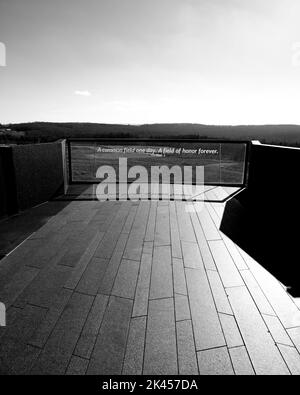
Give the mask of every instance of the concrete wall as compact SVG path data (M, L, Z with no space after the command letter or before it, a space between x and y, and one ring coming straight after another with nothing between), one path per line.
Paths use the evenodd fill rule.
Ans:
M26 145L18 145L7 147L0 149L1 162L0 169L1 179L3 179L5 193L5 197L1 203L0 214L8 214L29 208L46 201L50 199L57 193L63 193L64 177L64 168L62 150L62 142ZM7 208L6 200L11 200L15 202L11 207Z
M298 227L300 223L300 209L298 195L298 186L300 182L300 149L294 148L270 146L256 143L251 146L248 183L246 190L227 202L221 224L221 230L255 259L287 286L298 287L300 297L300 266L297 261L299 253L299 234Z
M1 146L0 149L0 218L6 215L12 214L16 212L17 202L17 198L12 157L12 147L7 147Z
M279 199L286 202L291 197L288 191L291 188L295 188L299 181L300 171L300 149L291 147L286 147L266 145L255 142L252 145L250 159L248 183L248 190L251 200L262 199L262 198L270 200L270 206L274 202L278 203Z

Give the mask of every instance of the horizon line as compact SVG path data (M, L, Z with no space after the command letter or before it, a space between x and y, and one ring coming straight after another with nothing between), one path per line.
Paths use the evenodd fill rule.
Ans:
M190 125L212 127L255 127L259 126L263 127L272 126L295 126L299 128L300 124L290 123L273 123L251 124L209 124L190 122L164 122L142 123L112 123L106 122L104 123L100 122L78 121L41 121L37 120L37 121L12 122L4 123L0 123L1 126L17 125L28 124L42 123L55 124L82 124L97 125L120 126L131 126L135 127L144 126L167 125Z

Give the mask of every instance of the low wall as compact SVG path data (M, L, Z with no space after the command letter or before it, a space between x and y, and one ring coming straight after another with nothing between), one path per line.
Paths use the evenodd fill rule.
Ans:
M0 170L2 182L1 189L5 191L1 203L1 216L11 214L34 206L44 202L50 199L58 193L63 193L64 179L64 167L62 150L63 142L56 142L52 143L23 145L17 145L0 148Z
M12 151L11 147L0 146L0 218L4 216L12 214L16 212L17 202L17 198L15 180L15 176L13 168Z
M300 266L296 260L299 254L299 236L297 228L300 221L300 210L298 202L298 191L300 163L300 149L295 148L271 146L257 143L253 143L251 148L247 188L234 198L227 202L221 224L221 230L250 255L287 286L300 287Z

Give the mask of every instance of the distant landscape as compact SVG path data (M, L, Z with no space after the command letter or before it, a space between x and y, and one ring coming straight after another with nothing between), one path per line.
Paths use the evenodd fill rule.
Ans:
M263 143L296 146L300 146L300 125L272 125L250 126L245 125L237 126L220 126L197 124L156 124L134 125L103 124L95 123L62 123L40 122L35 122L31 123L25 123L0 125L0 144L16 143L16 144L49 142L64 138L91 138L100 137L165 138L190 138L236 140L259 140Z
M184 173L184 167L189 166L193 169L192 180L194 184L198 183L195 172L196 166L204 166L204 180L206 184L239 184L243 184L246 144L214 143L177 143L171 142L166 145L161 145L162 153L153 155L152 150L156 150L160 147L159 143L154 145L148 144L135 145L131 144L103 145L94 142L88 143L77 142L71 143L71 151L72 177L73 181L98 182L101 180L96 177L97 170L101 165L110 166L114 168L118 180L119 177L119 157L127 158L127 164L122 166L123 173L127 173L127 168L131 168L134 166L143 166L147 171L150 176L152 166L166 166L170 168L174 166L180 167L182 174ZM174 179L174 183L182 183L182 178ZM202 153L197 152L199 149L203 149ZM166 154L163 150L167 150Z

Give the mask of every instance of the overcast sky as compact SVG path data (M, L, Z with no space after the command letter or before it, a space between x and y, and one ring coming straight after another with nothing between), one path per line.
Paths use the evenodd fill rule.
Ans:
M0 0L0 41L6 45L7 66L0 68L0 122L45 121L73 121L123 123L187 122L222 124L300 123L300 0L12 0Z

